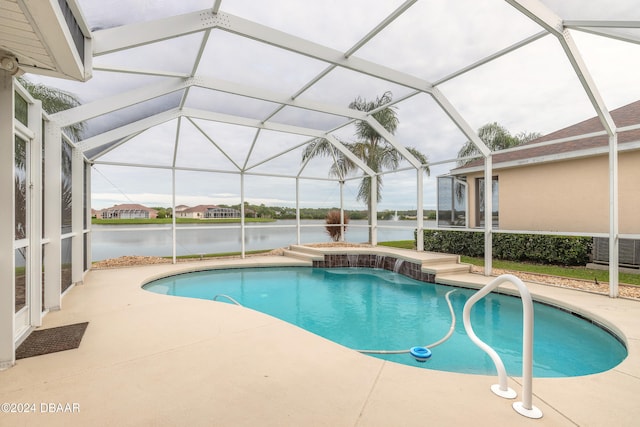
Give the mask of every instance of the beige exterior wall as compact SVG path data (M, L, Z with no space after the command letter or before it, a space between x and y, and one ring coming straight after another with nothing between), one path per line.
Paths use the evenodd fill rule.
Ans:
M500 229L515 230L590 232L609 232L609 191L608 160L607 156L593 157L506 169L494 170L494 176L498 176L499 184L499 213ZM621 233L634 234L640 233L640 151L621 153L619 157L619 224ZM470 226L476 226L475 210L476 178L483 177L482 173L467 176L469 186Z
M202 212L187 212L181 211L183 212L176 212L176 218L193 218L198 219L202 217Z

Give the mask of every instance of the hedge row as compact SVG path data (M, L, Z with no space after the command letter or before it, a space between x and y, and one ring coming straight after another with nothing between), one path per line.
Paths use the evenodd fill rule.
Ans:
M571 266L587 264L590 260L592 248L592 238L584 237L526 234L503 234L495 233L492 238L492 245L493 257L496 259ZM424 230L424 251L442 252L473 257L484 257L484 233L480 232Z

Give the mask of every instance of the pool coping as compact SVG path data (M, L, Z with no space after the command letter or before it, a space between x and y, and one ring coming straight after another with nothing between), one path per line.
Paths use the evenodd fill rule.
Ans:
M279 265L309 265L305 261L272 256L90 271L82 284L71 289L63 301L63 310L46 315L43 328L81 321L91 321L80 349L21 360L12 368L0 373L0 398L3 402L52 401L80 402L81 414L1 414L0 425L40 425L44 420L51 425L104 425L115 422L131 425L209 424L215 419L222 425L325 425L350 426L405 425L417 420L439 424L492 423L499 425L633 425L640 416L640 409L627 400L640 392L640 302L527 282L534 298L558 302L614 325L627 344L628 357L611 371L581 377L533 379L534 404L543 410L543 419L533 421L520 416L511 407L512 402L493 395L488 388L497 378L478 375L468 375L420 369L368 357L260 313L227 304L158 295L143 290L140 285L154 277L212 268L264 267ZM449 275L447 280L464 282L470 287L480 287L493 278L468 273ZM249 342L265 353L256 360L239 351ZM509 385L521 393L520 378L509 377ZM209 380L193 376L189 367L199 365L199 375Z

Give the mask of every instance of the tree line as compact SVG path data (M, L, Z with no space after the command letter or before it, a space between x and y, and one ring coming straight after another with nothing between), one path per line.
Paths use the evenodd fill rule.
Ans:
M245 202L245 218L251 218L274 219L296 219L296 209L291 207L258 205L252 204ZM325 208L300 208L300 218L306 220L324 220L330 211L339 211L339 207L329 207ZM416 210L404 210L392 211L387 210L376 213L379 220L392 220L397 213L398 220L409 219L415 219L416 215ZM367 210L345 210L345 214L352 220L365 220L369 217ZM172 214L171 208L159 207L151 207L158 212L158 218L171 218ZM435 219L435 210L424 210L425 219ZM221 204L220 207L229 208L240 210L240 204L230 205Z

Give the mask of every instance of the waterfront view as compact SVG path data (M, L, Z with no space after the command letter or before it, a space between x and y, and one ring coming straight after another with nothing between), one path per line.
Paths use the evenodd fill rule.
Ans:
M93 224L92 229L92 262L127 255L160 256L172 256L172 231L171 224L119 225L105 225ZM215 253L241 252L240 224L179 224L176 233L176 255L195 255ZM245 236L245 251L281 248L297 242L296 220L278 220L270 223L250 223L246 225ZM415 221L389 221L378 221L378 241L413 240L416 226ZM302 220L301 225L301 243L331 242L323 220ZM353 243L362 243L368 240L367 220L352 220L347 227L344 240ZM435 227L435 221L425 221L425 227Z

